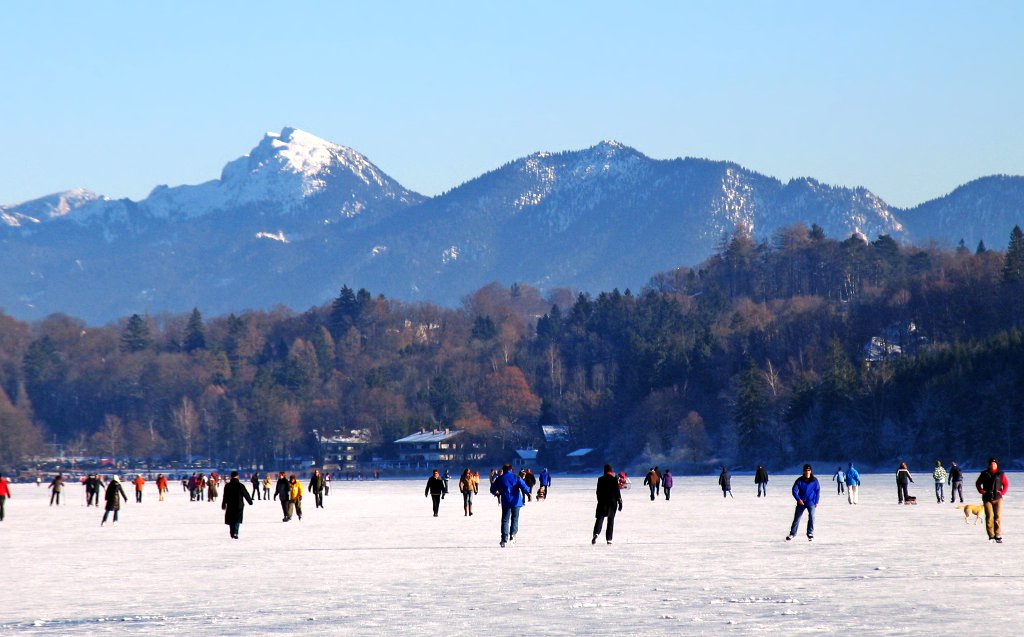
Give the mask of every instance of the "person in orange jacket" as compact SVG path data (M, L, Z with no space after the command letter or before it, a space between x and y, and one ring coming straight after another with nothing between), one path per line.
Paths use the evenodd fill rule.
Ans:
M140 474L137 474L135 478L132 482L135 487L135 493L136 503L142 503L143 488L145 481Z
M159 500L164 502L165 495L168 491L168 480L163 474L159 474L156 480L157 488L158 486Z

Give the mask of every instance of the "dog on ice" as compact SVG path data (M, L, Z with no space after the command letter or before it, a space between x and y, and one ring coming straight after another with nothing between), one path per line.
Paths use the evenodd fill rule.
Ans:
M975 515L975 526L981 519L981 517L984 513L984 506L981 504L968 504L961 506L956 506L955 508L964 510L965 520L963 521L967 524L971 515Z

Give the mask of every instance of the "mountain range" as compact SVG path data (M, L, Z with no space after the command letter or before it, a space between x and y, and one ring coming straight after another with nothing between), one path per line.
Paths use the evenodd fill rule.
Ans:
M267 134L249 154L226 164L219 178L198 185L158 186L143 200L110 199L80 188L0 208L0 309L16 318L37 319L58 311L98 324L134 313L184 312L194 307L212 315L282 304L299 310L328 301L343 283L401 299L454 305L466 294L493 281L593 291L642 287L654 273L701 262L739 225L764 238L793 223L817 224L833 237L890 235L902 242L976 245L981 240L990 248L1004 248L1012 226L1024 223L1024 176L992 176L969 182L943 197L909 209L896 209L866 189L829 186L807 177L783 182L728 162L689 158L658 161L618 142L605 141L585 150L534 154L509 163L435 197L426 197L404 187L359 153L292 127Z

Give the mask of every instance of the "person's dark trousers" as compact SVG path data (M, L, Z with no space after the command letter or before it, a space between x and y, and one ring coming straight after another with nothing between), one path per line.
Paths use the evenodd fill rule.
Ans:
M142 497L143 493L140 491L136 491L136 500L137 504L142 502Z
M764 483L758 483L757 486L758 492L757 496L762 498L762 495L766 497L766 484Z
M55 502L59 507L60 503L60 492L54 491L51 495L50 503L51 507Z
M654 484L650 484L652 485L649 485L650 491L650 498L653 502L654 501L656 497L656 487Z
M238 536L240 528L240 523L236 522L229 525L230 536L235 539L238 539Z
M614 521L617 509L617 504L599 505L597 511L593 534L595 539L600 535L605 518L607 518L607 525L605 531L606 540L610 542L613 538L614 526Z
M113 514L113 522L116 523L118 522L118 515L119 511L114 509ZM110 511L105 511L101 524L106 522L108 518Z
M323 492L314 492L315 500L315 504L316 508L323 508Z
M282 508L283 516L286 520L291 518L290 511L290 502L281 498L280 504Z
M666 487L664 488L665 498L666 500L670 500L670 492L671 488L670 487Z
M6 498L6 496L0 496L0 521L4 521L4 509Z
M258 483L257 483L253 485L252 493L256 500L261 500L261 491L258 485Z
M301 500L296 500L291 503L292 507L289 510L290 514L293 507L296 516L300 521L302 517Z
M794 516L789 536L796 536L800 520L805 510L808 512L807 533L807 537L813 537L814 532L815 510L814 506L803 505L797 504L795 510Z
M842 494L844 491L843 484L841 481L837 481L837 494Z
M909 497L908 488L908 484L898 484L898 498L900 504L904 503Z
M960 502L963 503L962 482L957 481L951 485L951 502L956 503L956 497L959 493Z
M436 494L438 495L431 494L432 501L433 507L433 514L436 518L438 516L440 503L441 499L441 494Z

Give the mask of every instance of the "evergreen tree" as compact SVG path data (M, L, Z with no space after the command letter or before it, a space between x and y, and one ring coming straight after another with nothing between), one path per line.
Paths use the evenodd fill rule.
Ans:
M120 348L122 352L138 352L148 349L152 344L149 328L145 320L137 314L133 314L129 319L121 335Z
M979 240L976 250L976 255L980 255L984 254L988 251L985 245L983 240Z
M182 346L185 352L192 352L201 349L206 349L205 329L202 317L198 309L194 308L186 327L184 340Z
M1016 283L1024 281L1024 234L1019 225L1014 227L1011 233L1009 243L1005 257L1002 275L1002 279L1004 283Z

